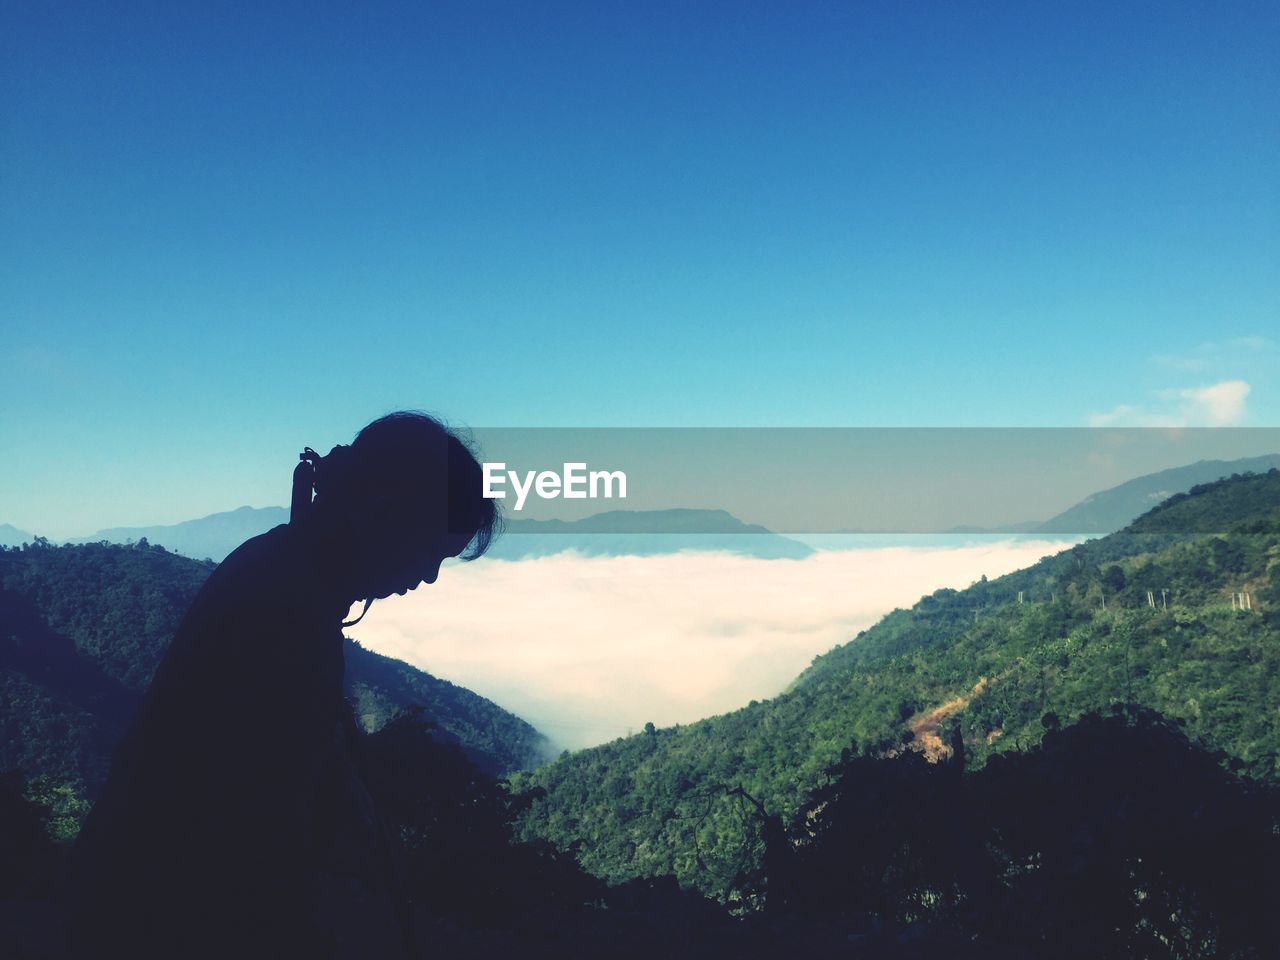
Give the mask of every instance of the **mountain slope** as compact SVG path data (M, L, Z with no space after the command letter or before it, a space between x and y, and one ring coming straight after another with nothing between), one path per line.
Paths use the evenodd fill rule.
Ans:
M103 782L113 746L126 728L153 673L189 604L215 565L182 557L155 546L86 545L56 547L42 544L0 553L0 770L21 766L28 773L73 781L90 797ZM540 762L546 740L528 724L477 694L348 642L346 650L348 695L366 729L376 729L401 710L420 705L438 726L441 737L456 740L484 769L498 774Z
M1189 491L1193 486L1213 482L1234 474L1261 473L1280 466L1280 453L1231 461L1207 460L1142 476L1095 494L1032 529L1042 533L1110 533L1119 530L1169 497Z
M909 729L940 754L957 728L977 766L994 752L1029 748L1040 740L1051 715L1056 723L1129 700L1185 722L1189 733L1236 757L1254 776L1275 777L1280 746L1280 615L1280 471L1209 484L1143 518L1125 532L1085 543L1016 573L960 591L940 590L906 610L895 611L855 640L816 660L785 695L698 723L647 733L567 756L518 780L518 785L546 791L523 822L524 836L577 847L584 867L611 880L670 872L712 894L725 892L752 852L738 807L714 801L728 787L741 786L771 812L788 818L844 751L877 753L897 751ZM1233 609L1233 595L1247 591L1252 610ZM1193 531L1205 526L1228 531L1222 537Z
M471 691L392 658L375 653L348 639L345 652L347 694L358 721L369 733L379 729L408 707L422 707L425 716L438 725L437 738L456 741L476 766L495 777L534 766L546 760L549 743L530 724Z
M24 543L32 541L35 537L25 531L19 529L8 523L0 524L0 546L7 547L18 546Z

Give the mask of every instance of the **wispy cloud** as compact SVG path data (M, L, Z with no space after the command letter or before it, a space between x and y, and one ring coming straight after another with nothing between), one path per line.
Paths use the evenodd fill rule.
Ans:
M1127 404L1120 404L1108 411L1102 412L1096 412L1089 415L1088 422L1091 427L1100 427L1138 425L1152 425L1143 421L1147 418L1146 412L1135 406Z
M660 725L689 722L779 694L818 654L848 640L886 613L942 586L964 587L982 575L994 576L1022 567L1063 546L1047 542L1009 542L951 549L898 548L819 552L802 561L766 560L720 553L688 553L651 557L583 558L573 553L516 562L489 560L447 566L437 584L377 604L350 634L365 645L477 691L534 723L562 746L583 747L641 729L647 720Z
M1275 341L1261 335L1251 335L1233 338L1226 342L1228 346L1236 348L1253 350L1261 352L1275 349L1277 345Z
M1271 339L1261 335L1244 335L1221 340L1205 342L1187 351L1156 354L1150 358L1151 365L1178 372L1220 374L1244 361L1276 350L1277 344Z
M1199 373L1205 369L1207 363L1206 358L1192 355L1160 354L1152 357L1151 362L1156 366L1181 372Z
M1235 379L1197 387L1160 390L1149 404L1121 404L1105 412L1096 412L1089 415L1088 422L1091 427L1129 426L1145 427L1228 426L1239 424L1246 414L1246 402L1252 388L1246 381Z

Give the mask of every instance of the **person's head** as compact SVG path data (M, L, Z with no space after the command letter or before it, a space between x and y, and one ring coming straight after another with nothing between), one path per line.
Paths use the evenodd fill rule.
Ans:
M433 417L417 412L396 412L375 420L359 432L350 446L338 446L316 464L314 517L329 530L338 532L348 554L340 559L341 579L352 600L383 597L435 581L442 559L460 555L469 560L482 556L501 526L494 500L482 496L482 468L462 440Z

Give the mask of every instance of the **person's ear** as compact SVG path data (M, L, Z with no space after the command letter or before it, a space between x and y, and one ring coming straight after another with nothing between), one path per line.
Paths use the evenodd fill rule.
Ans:
M396 535L403 526L402 512L391 498L385 497L362 498L351 512L351 519L357 535L365 539L371 539L382 542Z

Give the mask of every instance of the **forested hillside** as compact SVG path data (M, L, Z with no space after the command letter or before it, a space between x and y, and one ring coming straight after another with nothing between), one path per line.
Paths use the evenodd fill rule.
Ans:
M44 777L70 785L77 795L90 799L104 780L114 745L124 732L153 673L189 604L215 564L188 559L144 542L128 546L97 544L55 547L45 542L0 551L0 771L20 767L28 777ZM373 731L406 708L421 707L444 741L455 740L480 767L498 775L540 762L545 740L527 723L472 692L349 642L346 648L346 689L361 724Z
M737 787L771 815L789 819L841 759L918 750L937 760L963 741L971 769L996 754L1029 750L1052 728L1121 703L1141 704L1183 724L1187 734L1232 758L1232 764L1254 778L1274 779L1280 769L1280 544L1280 473L1275 470L1199 486L1152 511L1118 534L1088 542L1005 577L927 596L910 609L895 611L851 642L817 659L786 694L693 724L647 732L574 754L517 779L517 785L546 791L523 820L523 834L575 850L588 870L612 880L667 873L723 897L760 858L763 847L752 820L729 795Z

